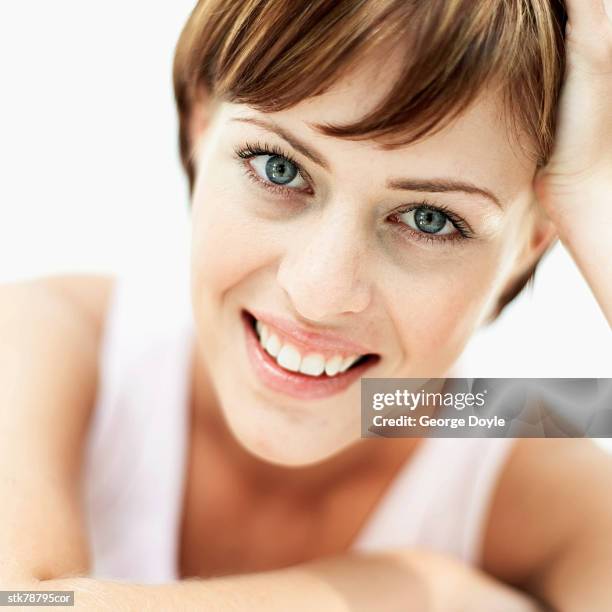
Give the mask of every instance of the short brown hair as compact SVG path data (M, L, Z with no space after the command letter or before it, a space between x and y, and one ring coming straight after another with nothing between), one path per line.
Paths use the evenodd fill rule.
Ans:
M174 64L174 87L179 119L179 141L181 160L192 190L195 176L188 125L197 90L202 86L212 98L246 104L265 112L282 111L312 96L325 92L363 53L384 41L397 40L409 33L414 37L403 71L385 98L367 115L349 125L318 125L321 133L344 138L375 139L390 147L413 143L442 128L468 107L485 87L495 81L503 84L504 107L516 133L520 130L528 135L530 157L541 167L546 164L552 150L558 98L564 71L564 30L567 17L563 0L307 0L199 0L186 23L177 45ZM535 266L501 299L496 314L519 293L535 271Z

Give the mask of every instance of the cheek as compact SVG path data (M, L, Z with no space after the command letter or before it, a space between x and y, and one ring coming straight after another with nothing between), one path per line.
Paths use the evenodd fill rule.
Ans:
M503 258L503 250L500 245L491 244L457 257L447 263L420 269L414 268L406 279L403 291L398 286L387 302L395 305L393 316L403 350L405 368L411 369L410 376L429 376L440 375L449 368L458 357L480 321L484 311L495 292Z
M219 297L243 278L265 264L270 258L269 250L265 246L269 243L257 236L258 226L245 212L250 208L245 203L246 195L233 188L224 187L220 181L208 181L203 178L194 194L192 209L192 257L191 266L193 279L200 289Z

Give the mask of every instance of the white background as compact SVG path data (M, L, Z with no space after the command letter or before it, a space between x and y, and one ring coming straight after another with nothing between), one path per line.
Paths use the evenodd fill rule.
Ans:
M41 1L0 3L0 282L62 272L112 272L145 265L151 271L188 252L189 224L186 182L178 162L177 128L171 83L171 68L174 45L195 0L156 2L140 0L99 2L68 0L54 2ZM612 333L590 292L566 251L558 245L540 267L533 293L523 295L497 324L476 336L463 355L461 370L468 376L612 376Z

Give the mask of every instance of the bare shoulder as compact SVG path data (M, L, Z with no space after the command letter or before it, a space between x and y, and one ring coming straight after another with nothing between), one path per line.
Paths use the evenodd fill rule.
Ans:
M79 311L84 318L92 325L92 329L97 337L101 334L110 297L114 286L115 278L110 275L57 275L39 278L37 282L42 286L57 294L65 297L72 307Z
M47 412L52 408L57 416L62 416L62 436L75 427L83 433L97 390L99 348L107 309L114 281L112 277L93 275L56 275L0 284L0 384L0 403L5 406L21 406L20 411L0 412L3 425L20 420L32 428L45 421Z
M518 439L500 477L491 505L484 538L483 569L497 578L513 584L525 583L535 574L544 570L547 563L564 549L571 540L587 530L610 530L612 526L612 456L589 439L534 439Z
M4 386L0 393L0 400L8 405L23 405L20 412L3 414L3 419L21 419L40 420L52 402L59 404L53 408L64 416L64 422L85 421L96 394L99 346L114 280L112 276L92 275L56 275L0 284L0 333L2 340L0 347L0 382Z
M91 324L97 333L101 330L108 303L114 284L115 279L112 275L78 274L42 276L26 280L0 284L0 306L4 309L21 308L29 304L29 308L36 308L43 301L42 307L50 297L58 305L62 304L73 313L83 317L85 322ZM32 301L33 296L40 298Z

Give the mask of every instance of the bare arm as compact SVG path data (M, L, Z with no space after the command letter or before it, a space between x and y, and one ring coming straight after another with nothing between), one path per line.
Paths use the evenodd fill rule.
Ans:
M268 572L220 578L183 580L175 583L155 585L144 585L98 580L80 577L13 583L7 589L75 590L75 610L89 612L165 611L175 609L204 609L208 612L272 612L324 610L328 612L404 612L409 609L424 612L537 612L542 609L532 600L522 593L498 582L483 573L444 556L417 550L370 554L358 554L335 557Z
M557 479L562 473L567 480L564 499L558 500L565 506L560 513L572 513L565 536L559 543L559 548L532 578L526 588L538 593L557 610L564 612L595 612L612 609L612 585L610 581L612 574L612 458L593 445L582 449L567 452L572 454L573 465L565 469L557 466ZM586 442L578 439L566 442Z
M590 210L581 210L581 214L575 219L557 222L560 240L568 250L585 279L589 285L608 322L612 327L612 276L610 272L610 262L612 262L612 178L608 181L600 180L584 181L581 193L582 197L591 201L600 203L602 211L590 214Z
M612 114L610 104L612 93L612 0L566 0L569 21L566 30L566 72L559 102L554 151L546 167L540 170L534 184L539 201L557 227L560 238L572 256L584 276L608 321L612 327L612 279L608 269L612 254Z
M9 575L23 571L40 578L87 570L88 553L79 503L79 468L81 461L81 447L96 386L96 338L93 329L77 306L44 283L35 281L2 286L0 293L0 497L4 501L0 506L0 575Z
M612 488L612 458L588 439L527 439L519 442L500 483L492 508L485 546L485 569L500 580L514 585L539 598L554 609L564 612L593 612L612 609Z

